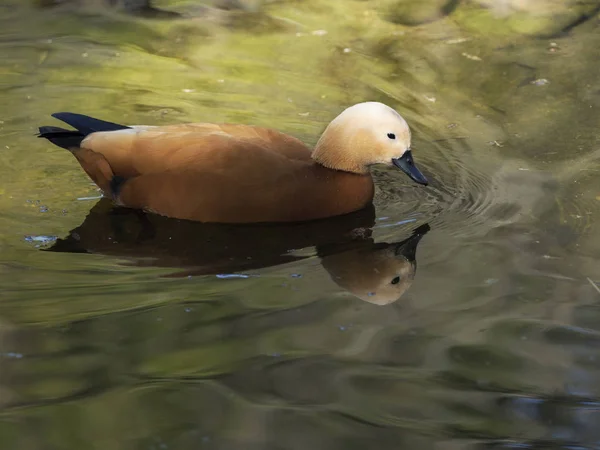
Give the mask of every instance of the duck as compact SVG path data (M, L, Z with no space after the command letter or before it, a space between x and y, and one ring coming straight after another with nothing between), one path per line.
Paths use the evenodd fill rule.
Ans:
M414 163L411 146L411 131L405 119L394 109L380 102L362 102L346 108L329 123L312 149L297 138L270 128L241 124L190 123L156 126L149 125L126 126L75 113L63 112L51 114L76 130L70 130L54 126L40 126L38 136L72 153L91 180L118 205L178 219L215 223L277 223L309 221L344 215L360 210L372 203L374 196L374 182L369 169L376 164L398 168L419 185L427 185L428 181Z

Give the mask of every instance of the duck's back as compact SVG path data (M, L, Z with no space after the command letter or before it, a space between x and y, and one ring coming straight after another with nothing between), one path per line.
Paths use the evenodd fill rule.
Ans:
M352 212L369 204L373 196L373 187L370 175L358 175L324 168L311 159L311 150L296 138L270 129L240 125L187 124L159 127L138 127L122 130L90 134L81 144L82 153L75 153L86 172L101 186L94 176L104 178L111 175L120 183L108 180L119 203L130 207L147 209L167 216L209 222L275 222L309 220ZM104 161L111 167L97 170Z
M265 153L271 153L297 160L310 161L311 151L298 139L270 129L241 125L198 123L194 124L174 125L157 127L151 126L139 126L123 130L93 133L83 140L81 147L89 149L104 156L118 176L128 177L176 168L183 164L191 157L196 160L214 159L216 152L222 152L225 159L230 148L246 145L257 148L262 148Z

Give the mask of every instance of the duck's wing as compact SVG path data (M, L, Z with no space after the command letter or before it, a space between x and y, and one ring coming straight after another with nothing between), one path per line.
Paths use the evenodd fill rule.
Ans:
M256 221L256 217L268 217L276 212L279 198L295 198L294 194L285 192L297 184L289 181L299 179L299 172L310 163L310 150L297 139L272 130L244 126L201 124L188 124L163 127L133 127L129 129L91 134L82 141L80 150L74 152L82 167L99 186L110 193L121 205L150 210L167 216L205 221Z
M179 167L185 162L190 162L197 158L203 159L203 154L216 148L226 153L231 147L249 146L262 148L265 152L278 154L287 158L309 161L311 152L302 142L293 137L270 129L241 125L221 125L200 123L157 127L136 126L123 130L94 133L85 138L81 144L81 148L88 149L101 154L106 159L116 175L128 178L143 174L161 172Z

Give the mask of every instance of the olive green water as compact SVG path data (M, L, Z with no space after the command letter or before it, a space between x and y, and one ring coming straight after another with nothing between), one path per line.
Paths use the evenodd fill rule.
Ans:
M14 0L3 0L0 9L0 449L371 449L600 448L600 257L600 24L594 2L538 1L405 2L324 0L245 2L246 9L223 11L192 1L158 2L155 6L184 14L180 19L142 18L103 8L100 1L43 8ZM189 121L237 122L274 127L314 144L327 122L351 103L379 100L400 111L412 127L414 157L432 184L419 187L393 168L374 168L377 190L374 216L354 217L307 226L258 229L193 224L111 210L69 153L35 137L38 125L60 125L49 114L59 111L74 111L125 124L166 124ZM418 244L414 282L405 244L396 246L424 223L431 227ZM396 274L381 267L404 268L396 289L407 289L397 301L384 301Z

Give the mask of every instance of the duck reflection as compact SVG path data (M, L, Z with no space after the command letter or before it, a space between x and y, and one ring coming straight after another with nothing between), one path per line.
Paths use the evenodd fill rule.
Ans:
M364 301L379 305L385 305L395 302L406 292L413 282L416 271L416 250L421 239L431 228L426 224L415 229L410 237L401 242L395 243L375 243L371 238L352 242L351 248L345 251L340 251L339 245L330 253L325 253L325 249L319 248L322 264L336 284Z
M180 277L243 272L303 260L313 255L300 254L297 250L314 247L322 265L336 284L364 301L380 305L389 304L399 299L412 283L416 269L416 248L421 239L430 229L427 224L416 229L411 236L401 242L389 243L376 243L372 237L372 228L375 223L375 211L372 206L356 213L334 218L302 223L279 225L242 225L210 224L174 219L130 209L117 207L108 199L101 199L92 209L82 224L71 231L67 237L59 240L45 251L76 253L91 253L123 258L125 264L143 267L161 267L178 269L167 277Z

